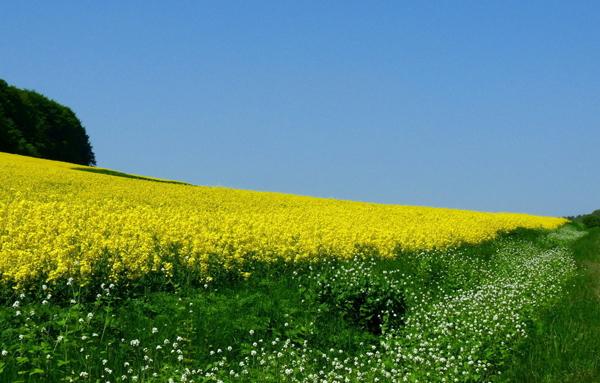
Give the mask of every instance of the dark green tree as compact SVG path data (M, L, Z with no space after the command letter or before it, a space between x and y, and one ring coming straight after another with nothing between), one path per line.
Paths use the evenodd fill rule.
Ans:
M600 215L597 215L593 213L583 216L582 221L588 228L596 227L600 227Z
M95 157L87 133L79 120L72 110L34 91L20 89L7 84L4 80L0 79L0 151L44 158L86 165L96 165Z

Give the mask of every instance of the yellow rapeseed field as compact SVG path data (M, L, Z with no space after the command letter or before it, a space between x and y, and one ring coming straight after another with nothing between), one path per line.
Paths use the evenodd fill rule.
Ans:
M382 257L392 256L398 247L406 250L444 248L465 243L475 243L493 238L498 232L521 227L554 228L564 223L565 219L505 213L486 213L447 209L364 203L281 194L153 182L81 171L77 165L0 153L0 277L5 281L18 285L33 281L50 281L72 277L84 282L101 262L109 270L111 279L135 279L152 271L169 274L173 268L172 255L177 253L185 266L207 274L209 259L218 259L225 268L239 267L250 259L267 260L282 259L286 260L315 259L326 256L351 257L361 245L376 248Z

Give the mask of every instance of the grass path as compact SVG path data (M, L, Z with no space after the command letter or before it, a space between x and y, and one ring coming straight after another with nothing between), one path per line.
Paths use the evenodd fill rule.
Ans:
M579 270L569 287L565 298L544 314L535 332L520 351L520 357L507 372L503 378L510 382L600 382L600 227L590 231L571 245Z

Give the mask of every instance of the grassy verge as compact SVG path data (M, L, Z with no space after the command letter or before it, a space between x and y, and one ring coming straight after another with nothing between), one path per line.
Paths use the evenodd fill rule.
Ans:
M116 171L108 169L87 167L73 167L72 169L74 170L107 175L134 179L154 182L175 184L184 185L190 185L190 184L178 181L166 180L130 174Z
M514 361L514 365L505 373L504 380L512 382L600 382L600 227L590 231L571 245L578 268L578 273L567 287L568 291L563 300L545 312L535 332L520 350L520 357Z
M394 259L381 259L368 248L357 249L356 258L351 260L324 259L318 263L255 264L247 277L215 280L209 284L170 284L158 289L100 283L92 292L83 290L70 280L11 295L0 307L0 382L148 382L358 382L369 381L392 382L478 382L494 380L510 359L514 347L521 342L531 320L562 296L564 283L574 270L573 260L563 246L574 241L567 230L552 232L523 230L507 234L487 243L455 249L398 254Z

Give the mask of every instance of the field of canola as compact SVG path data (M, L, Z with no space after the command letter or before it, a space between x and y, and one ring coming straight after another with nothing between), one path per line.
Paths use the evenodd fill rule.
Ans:
M0 275L3 281L18 286L32 282L61 280L71 278L83 283L92 276L99 264L108 269L111 280L140 278L151 272L169 274L173 269L173 253L177 254L179 263L210 280L209 263L216 259L223 268L243 271L247 261L300 260L317 260L323 257L351 258L359 247L367 246L383 257L392 256L397 250L440 249L492 239L500 232L518 228L555 228L565 223L565 219L506 213L487 213L447 209L355 202L271 193L165 183L86 172L70 164L0 153Z

